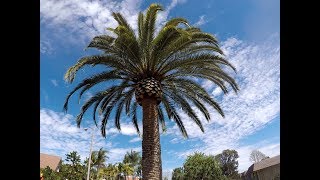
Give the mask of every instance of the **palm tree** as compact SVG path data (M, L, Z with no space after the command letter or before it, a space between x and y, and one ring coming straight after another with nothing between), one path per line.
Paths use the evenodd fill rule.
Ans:
M155 35L157 12L164 10L160 4L151 4L147 10L146 14L139 12L137 34L120 13L111 13L119 25L115 28L107 28L116 36L102 35L94 37L88 46L102 51L101 54L83 57L74 65L68 69L65 75L65 80L70 83L74 80L76 73L87 65L105 67L105 71L85 79L76 86L67 97L64 106L65 111L67 111L69 99L76 91L80 91L79 98L88 90L100 83L113 81L112 85L98 92L84 103L79 114L76 119L79 128L84 114L93 105L93 119L96 125L96 112L98 108L101 115L101 130L102 136L106 137L106 126L111 112L115 110L115 126L121 131L120 119L124 109L127 116L132 116L132 121L138 133L140 134L137 115L137 109L142 107L142 123L143 127L142 144L142 175L145 180L162 179L161 156L159 125L165 130L165 111L168 117L176 122L184 137L189 137L178 112L181 110L189 116L200 128L204 132L203 126L192 105L199 109L207 120L210 121L210 115L204 103L212 107L224 117L224 113L218 104L199 83L195 78L210 81L222 89L224 93L228 92L228 83L236 93L239 89L234 79L225 71L223 65L236 70L224 57L217 40L213 35L203 32L198 28L189 26L187 20L180 18L172 18L160 29L159 34Z
M124 176L124 178L125 180L128 175L132 175L134 172L134 168L128 163L119 163L118 166L119 172L123 174Z
M107 150L103 150L103 148L100 148L99 151L93 151L92 154L91 158L92 158L93 167L97 167L96 168L98 172L100 168L105 166L106 159L110 158L107 155L108 151Z
M131 149L131 151L126 153L123 160L123 163L128 163L133 169L134 167L135 174L138 175L139 175L139 168L138 166L140 165L141 157L140 153L136 151L132 151Z
M112 180L116 179L117 175L119 174L119 170L117 166L112 164L109 164L107 167L103 168L100 169L98 174L98 178L101 178L99 179L103 178L112 179Z

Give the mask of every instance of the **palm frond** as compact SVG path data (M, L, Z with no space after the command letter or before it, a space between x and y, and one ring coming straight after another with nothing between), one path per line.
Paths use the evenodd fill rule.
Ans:
M198 117L189 104L180 94L178 91L171 89L164 89L164 94L165 94L174 101L174 103L180 107L194 122L198 125L202 132L204 132L204 129L202 124Z
M122 96L121 97L121 92L118 92L116 96L113 96L112 100L110 102L107 107L104 111L104 115L102 120L101 123L101 132L103 137L106 137L106 126L111 112L119 100Z
M184 18L183 18L177 17L179 18L173 18L168 21L165 25L164 28L170 26L178 26L180 24L184 24L189 27L189 25L188 21Z
M82 96L87 92L100 83L113 81L115 83L103 91L98 92L83 104L77 118L77 124L79 127L85 113L89 108L93 107L93 120L97 127L96 114L97 109L102 118L101 121L101 132L102 136L106 137L106 126L111 114L114 115L115 122L114 126L121 130L120 119L125 108L125 114L130 117L139 135L140 131L138 125L137 112L138 104L135 99L136 85L138 83L145 82L146 78L154 78L157 82L150 83L146 86L162 94L161 102L157 109L158 114L156 117L164 132L166 129L164 113L166 113L169 119L174 121L177 125L184 137L189 137L181 118L178 113L182 112L189 116L200 128L203 133L204 129L200 120L196 113L200 111L207 120L210 121L210 115L207 104L212 107L224 118L224 113L219 105L207 91L193 78L203 80L208 80L217 86L226 94L231 89L237 93L239 88L235 80L225 68L231 68L236 74L236 68L226 59L217 39L214 35L204 32L199 28L190 26L187 20L179 17L173 18L166 22L164 26L159 28L159 33L155 35L157 13L164 10L160 4L151 4L144 15L141 11L138 16L137 23L138 28L136 33L132 28L126 19L119 13L113 11L112 15L118 24L115 28L106 28L111 31L114 35L98 35L92 39L87 48L94 48L101 51L99 55L88 56L80 58L77 62L67 70L64 76L65 81L72 83L74 80L78 71L88 65L92 67L99 66L106 68L103 72L82 80L67 96L63 107L67 112L70 98L74 93L79 92L79 103ZM159 81L160 87L154 88ZM140 93L145 93L142 88Z
M161 109L160 104L157 108L158 114L158 119L161 125L163 133L164 132L166 132L166 127L163 113L162 108Z
M126 102L127 105L127 102L131 102L132 96L134 94L134 90L132 87L132 89L122 94L123 99L119 101L116 112L115 119L115 125L119 131L120 129L121 131L120 123L120 119L121 113L123 109L123 107Z
M73 81L78 70L79 70L82 68L86 65L93 65L100 64L108 66L108 67L117 69L132 75L135 70L129 66L127 66L123 64L123 60L114 56L108 55L95 55L93 56L89 56L81 58L76 64L68 69L64 77L64 79L68 82L73 82Z
M131 110L132 118L132 122L135 127L136 130L139 136L140 136L140 132L137 120L137 111L136 113L137 109L137 102L134 102L132 105L132 109L131 107L132 111Z
M83 87L85 87L80 93L79 99L80 99L82 94L87 90L99 83L114 79L124 79L115 71L107 71L93 76L89 78L85 79L74 88L67 96L63 107L65 112L67 112L68 108L68 103L71 96L77 91Z
M130 35L135 39L136 39L135 34L133 30L126 20L123 17L120 13L112 13L112 15L114 18L119 24L119 25L123 26L128 30L129 34Z
M82 118L84 114L92 104L102 99L107 94L108 94L109 91L107 90L105 91L103 91L98 93L92 97L86 102L84 104L81 108L81 110L79 114L78 114L76 118L77 126L80 127L80 123L81 125Z
M188 135L186 130L180 117L176 111L174 107L167 98L168 97L164 96L162 98L162 103L165 105L167 114L168 116L172 117L172 118L176 123L183 136L183 137L188 138Z

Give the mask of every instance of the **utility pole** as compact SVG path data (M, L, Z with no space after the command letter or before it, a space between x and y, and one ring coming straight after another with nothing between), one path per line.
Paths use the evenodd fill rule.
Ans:
M91 132L92 130L91 135L91 140L90 151L88 163L88 169L87 176L87 180L90 180L90 173L91 159L92 149L93 143L94 131L91 127ZM89 130L87 129L89 128L85 128L85 131Z

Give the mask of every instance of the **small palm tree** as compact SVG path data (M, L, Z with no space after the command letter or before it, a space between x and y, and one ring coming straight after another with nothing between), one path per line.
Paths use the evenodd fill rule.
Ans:
M96 36L88 46L102 51L102 54L84 57L79 60L75 65L69 68L65 75L65 80L70 83L74 80L76 73L87 65L100 65L105 67L105 71L85 79L76 86L67 97L63 108L67 111L69 99L76 91L80 91L80 99L85 92L101 82L107 82L113 80L112 86L98 92L82 105L81 111L77 117L77 125L80 126L84 113L93 105L93 119L96 125L96 112L98 108L101 115L101 134L106 137L106 126L112 111L115 110L115 126L121 131L120 118L124 109L126 115L131 116L133 124L139 134L137 109L141 106L143 115L142 120L143 127L142 144L142 175L145 180L162 179L161 154L159 128L159 121L165 131L165 112L169 119L174 120L184 136L189 137L178 112L179 108L188 115L200 128L204 132L203 125L191 104L198 108L207 120L211 119L205 103L214 108L223 116L225 115L219 105L194 78L209 80L222 89L224 93L228 93L227 82L234 91L238 91L238 87L234 79L227 74L222 66L225 65L236 70L224 57L216 38L210 34L202 32L199 28L189 26L187 20L180 18L174 18L170 20L160 29L159 33L155 36L155 24L158 11L163 11L162 5L157 4L151 4L145 15L140 12L138 18L138 29L136 33L120 13L111 13L119 25L115 29L109 28L115 35L115 37L107 35Z
M123 163L128 163L133 169L134 167L135 175L139 175L139 167L141 159L141 156L139 152L135 151L134 151L130 150L132 151L126 153L123 160Z
M92 158L93 167L96 167L97 169L98 172L100 168L105 166L106 159L110 158L107 155L108 151L107 150L103 150L103 148L100 148L99 151L93 151L92 154L91 158Z
M132 175L134 172L134 168L128 163L119 163L118 166L119 172L124 175L124 178L125 180L128 175Z

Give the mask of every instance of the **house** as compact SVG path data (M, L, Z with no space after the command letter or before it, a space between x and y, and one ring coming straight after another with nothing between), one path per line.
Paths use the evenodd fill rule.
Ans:
M245 180L276 180L280 179L280 155L274 157L265 159L251 165L245 173L245 174L242 175L242 179Z
M61 158L59 156L44 154L45 153L40 153L40 168L46 168L48 166L53 170L57 172L59 172L59 169L62 162Z

